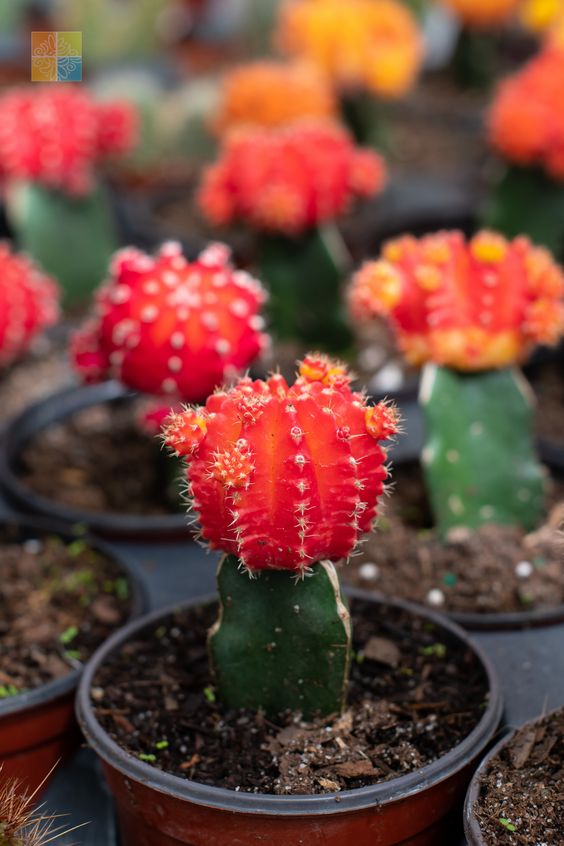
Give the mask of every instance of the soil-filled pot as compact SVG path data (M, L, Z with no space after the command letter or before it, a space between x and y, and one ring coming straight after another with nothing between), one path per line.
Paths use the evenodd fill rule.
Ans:
M469 846L496 846L500 844L526 846L555 845L564 841L564 823L561 810L561 778L564 744L564 710L560 709L528 723L503 738L489 753L473 776L466 798L464 813L464 829Z
M498 684L487 659L462 630L441 617L404 603L385 603L359 591L351 593L353 618L356 606L375 628L387 614L394 620L408 620L413 629L424 630L431 639L440 639L463 659L465 678L481 678L481 707L461 740L435 759L406 773L353 789L339 789L335 782L320 780L323 789L285 795L249 787L228 789L193 779L190 769L206 752L178 746L179 769L185 777L149 765L181 741L183 728L175 728L195 696L201 700L200 709L212 700L209 687L200 691L202 665L207 673L205 626L196 646L199 656L185 666L187 645L176 638L194 638L195 626L211 621L218 610L212 598L150 615L115 634L93 657L82 680L77 703L79 721L86 737L101 759L116 802L124 846L172 846L179 843L194 846L246 846L267 841L275 846L297 846L301 844L340 846L346 843L415 846L452 846L457 810L474 766L496 731L502 706ZM150 732L158 719L145 697L140 731L132 724L133 733L123 737L142 737L138 753L127 752L112 737L113 728L102 725L107 708L105 697L120 673L115 667L126 658L130 666L139 658L134 677L148 691L141 667L159 666L159 660L144 654L155 638L166 638L157 648L168 652L155 684L166 675L167 693L158 706L162 719L172 707L169 738L152 744L142 725ZM238 778L250 769L240 765L240 749L228 741L221 754L215 746L212 760L233 754ZM201 725L203 746L211 742L207 721L190 710L187 724L198 732ZM246 719L265 725L254 712L237 711L228 713L229 731ZM251 741L254 729L246 725L236 730L244 749ZM176 655L186 697L172 680L176 659ZM217 704L207 706L221 710L211 718L221 725L223 709ZM335 742L344 745L347 729L338 730ZM136 715L126 707L122 717L135 723ZM398 671L397 679L409 677L409 672ZM184 625L186 634L179 634L179 620ZM412 638L402 628L399 638ZM155 754L141 754L141 749L155 750ZM362 763L371 770L368 757ZM230 779L231 763L225 768Z
M72 525L80 524L99 534L110 537L163 540L186 537L187 516L180 503L175 476L156 436L143 432L135 411L136 396L116 382L110 381L95 386L70 388L31 406L14 419L8 428L0 452L0 482L11 501L24 511L43 515Z
M18 620L3 619L0 633L0 767L3 776L20 778L28 788L35 789L58 763L77 746L80 737L74 715L75 692L82 672L82 665L77 643L89 654L102 640L101 632L119 626L117 607L124 620L131 620L143 613L147 606L144 587L129 565L104 544L87 536L75 534L69 529L47 520L15 517L2 520L0 527L0 569L3 583L0 592L0 607L5 602L22 604L22 586L14 580L14 555L20 560L21 571L29 582L29 592L36 597L40 608L46 586L46 575L56 583L48 600L61 609L60 622L69 621L61 599L61 591L69 591L69 604L99 603L90 618L86 607L81 608L79 619L85 621L83 633L80 624L69 626L53 639L51 615L38 610ZM10 683L13 674L28 657L30 666L21 672L35 672L38 678L54 678L33 686L22 686L19 693ZM63 585L50 564L65 567L62 554L70 556L74 568L69 574L69 581ZM93 592L109 574L118 578L105 589L117 593L110 599ZM92 572L84 568L87 559L92 566ZM22 628L29 621L31 629ZM37 560L38 574L34 569Z

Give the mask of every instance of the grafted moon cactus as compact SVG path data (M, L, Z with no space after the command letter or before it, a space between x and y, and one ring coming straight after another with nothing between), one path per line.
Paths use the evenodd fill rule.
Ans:
M110 156L121 156L134 146L137 136L137 113L131 105L123 101L100 102L93 98L83 86L31 86L10 91L0 98L0 157L2 177L6 185L6 209L19 242L61 285L66 303L72 303L85 298L104 276L110 256L119 244L113 206L97 173Z
M54 280L42 273L26 256L12 253L7 243L0 243L0 368L10 364L26 351L37 334L57 321L59 314L59 292Z
M341 126L327 121L302 120L282 127L241 129L226 137L219 159L205 171L199 195L199 203L203 213L212 225L219 226L245 222L256 231L259 274L270 290L269 312L273 333L283 339L292 338L334 353L347 349L351 341L350 330L344 319L342 304L342 284L347 272L347 252L336 225L336 220L348 210L353 200L374 196L384 188L386 176L383 160L373 151L356 147L353 140Z
M440 233L417 240L409 236L386 244L380 261L366 264L355 277L350 291L350 307L357 320L386 315L395 329L401 349L410 364L426 364L422 380L421 401L427 425L427 443L422 457L438 528L443 534L455 526L477 527L484 523L519 524L530 530L538 524L543 510L544 472L536 457L532 432L532 393L513 365L524 360L537 343L556 343L564 331L564 275L545 249L534 247L522 236L511 242L494 232L481 232L467 243L460 232Z
M221 244L210 245L192 264L183 255L180 245L168 241L154 257L131 247L117 253L112 262L110 279L101 287L96 300L96 314L73 338L72 351L75 367L85 382L114 377L130 388L150 395L165 395L172 401L180 399L187 402L203 400L223 381L236 375L253 361L267 342L259 312L266 297L260 283L245 272L235 270L229 262L230 250Z
M165 429L165 440L172 449L187 460L189 486L204 537L212 548L226 551L218 576L222 613L209 638L219 690L228 705L262 708L273 714L290 707L306 714L336 712L343 706L350 650L350 621L332 562L348 557L373 522L387 475L385 451L379 443L397 433L398 421L396 410L382 403L374 408L350 388L350 377L343 366L319 355L310 355L301 362L298 379L290 388L280 375L273 375L266 381L243 379L231 389L211 395L204 408L189 408L170 417Z

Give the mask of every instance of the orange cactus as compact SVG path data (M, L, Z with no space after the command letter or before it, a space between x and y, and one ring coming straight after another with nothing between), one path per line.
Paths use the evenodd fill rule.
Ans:
M385 181L385 167L382 159L376 153L356 148L347 131L335 124L304 121L291 126L268 130L262 129L242 131L228 137L219 161L206 170L198 201L204 214L215 225L225 225L235 220L244 220L258 229L290 235L298 234L321 223L334 219L346 211L352 198L370 196L383 188Z
M478 28L491 28L503 23L508 20L517 12L522 0L440 0L443 4L456 13L466 26Z
M463 371L476 371L507 366L525 358L537 343L553 344L564 334L564 276L546 249L534 247L524 236L510 241L495 233L484 230L467 243L460 232L443 232L418 239L408 236L386 243L380 261L366 263L354 278L349 295L352 314L359 320L381 316L388 317L395 328L402 351L411 364L418 365L431 361Z
M501 83L491 110L489 120L489 133L491 141L503 156L515 164L527 166L540 165L555 179L564 181L564 112L562 108L564 101L564 43L562 49L553 46L548 47L532 60L519 72Z
M330 85L314 66L271 60L261 60L235 68L224 77L221 102L212 127L220 136L242 124L267 128L281 126L303 118L331 119L337 116L336 101Z
M423 51L422 36L414 16L400 0L294 0L286 0L281 9L277 39L280 46L286 53L311 60L340 88L366 88L382 98L395 98L405 95L414 84L420 67Z
M165 439L169 446L188 461L188 477L194 509L198 512L203 534L212 547L234 554L248 570L281 569L300 571L323 559L336 560L348 556L374 520L386 477L386 453L378 443L397 432L398 418L396 411L388 405L368 406L363 395L352 392L346 368L322 356L310 355L302 362L296 383L290 388L280 374L271 376L267 381L243 379L230 390L211 395L204 408L192 408L171 416L165 429Z

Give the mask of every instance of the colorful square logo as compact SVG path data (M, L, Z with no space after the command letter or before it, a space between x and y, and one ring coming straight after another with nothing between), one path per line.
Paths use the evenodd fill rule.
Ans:
M47 32L31 32L31 81L36 82L78 82L82 80L82 32L66 32L51 31Z

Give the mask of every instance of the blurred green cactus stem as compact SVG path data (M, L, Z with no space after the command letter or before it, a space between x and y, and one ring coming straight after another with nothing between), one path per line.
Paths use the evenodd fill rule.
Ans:
M351 652L351 621L334 566L329 561L315 564L310 575L300 579L290 570L263 570L251 578L241 568L237 558L228 555L221 560L218 573L220 608L219 618L210 631L208 644L219 697L227 707L260 710L273 717L287 709L302 713L304 719L341 713L345 703Z
M541 521L544 512L545 472L536 455L533 433L533 394L520 371L514 368L464 373L429 363L424 370L421 385L420 400L426 428L426 441L423 453L423 467L436 524L440 534L444 536L453 528L462 526L472 529L491 523L519 526L528 531L535 529Z
M483 224L511 238L526 234L535 244L546 246L557 257L564 258L564 185L552 179L541 168L509 166L502 170L498 179L492 190L490 200L484 214Z
M346 320L343 302L343 284L350 267L350 258L340 234L335 224L327 224L295 237L280 235L262 235L259 244L259 276L270 292L269 313L271 330L278 340L297 340L308 346L330 353L345 354L353 342L353 335Z
M119 245L114 211L107 191L104 186L98 185L86 196L75 197L45 187L37 183L25 183L14 184L9 190L7 202L8 217L20 248L30 254L43 269L57 280L61 287L65 307L72 307L88 301L93 291L105 278L110 258Z

